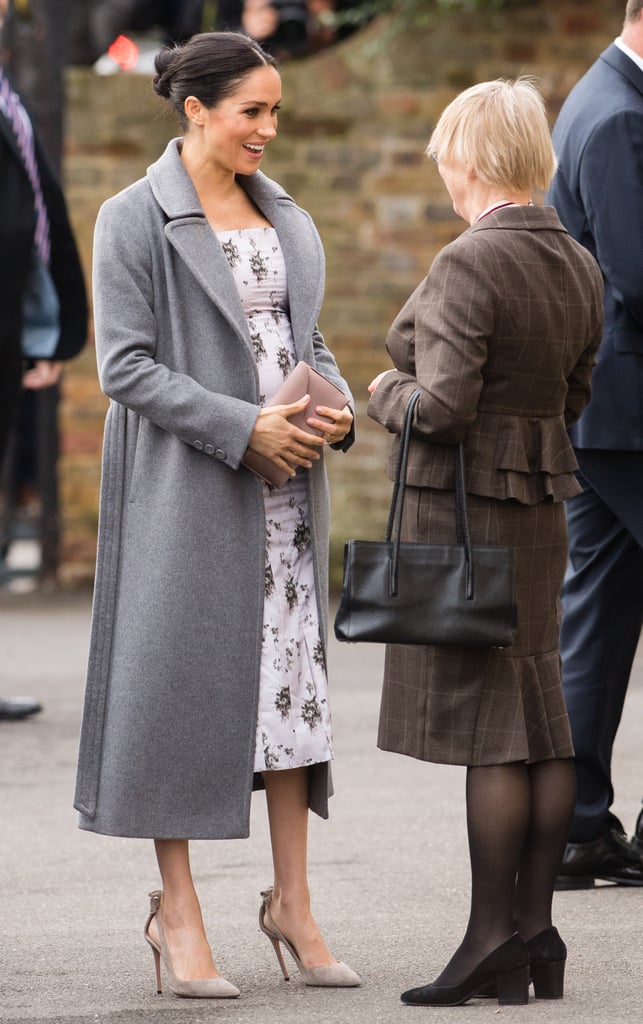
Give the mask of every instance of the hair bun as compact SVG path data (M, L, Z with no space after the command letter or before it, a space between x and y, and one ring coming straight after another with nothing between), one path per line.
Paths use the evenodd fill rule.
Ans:
M176 112L182 129L189 132L190 124L185 112L185 100L190 96L194 96L208 109L214 107L224 98L233 94L243 79L255 70L267 67L277 67L274 58L263 51L258 43L242 33L228 32L197 33L184 43L166 46L159 50L154 59L155 74L152 78L152 87L157 95L168 101Z
M152 80L152 85L156 93L160 96L166 99L170 97L173 73L175 69L177 47L172 47L166 46L155 55L154 64L156 72Z

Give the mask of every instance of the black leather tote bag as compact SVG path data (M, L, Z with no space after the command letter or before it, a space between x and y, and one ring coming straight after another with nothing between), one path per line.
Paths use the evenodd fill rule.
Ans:
M351 642L377 642L397 644L448 645L504 647L512 644L517 628L514 570L514 553L511 547L471 546L467 518L463 450L461 443L456 450L455 520L457 545L439 545L400 541L400 535L412 418L420 393L419 389L412 394L406 409L385 542L350 540L345 543L343 585L334 627L337 640Z

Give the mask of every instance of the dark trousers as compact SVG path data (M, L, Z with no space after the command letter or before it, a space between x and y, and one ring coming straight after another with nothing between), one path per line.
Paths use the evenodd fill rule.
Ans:
M22 368L22 358L20 350L20 338L3 332L0 324L0 473L1 470L17 407L21 386Z
M576 450L584 493L567 502L570 555L562 596L563 612L561 643L564 691L573 737L577 778L577 802L569 836L571 842L588 842L607 831L608 814L614 795L611 778L612 751L643 621L643 452Z

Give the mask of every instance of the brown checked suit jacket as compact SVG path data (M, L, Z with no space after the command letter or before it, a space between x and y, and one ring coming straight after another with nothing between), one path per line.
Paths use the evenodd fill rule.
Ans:
M422 390L411 442L407 480L414 487L453 488L453 445L464 439L469 492L531 505L549 497L557 502L580 492L574 473L578 466L565 428L577 420L590 398L592 369L601 337L603 310L603 281L593 256L569 236L552 207L506 207L484 217L439 252L428 273L395 319L385 344L398 372L386 374L369 401L368 414L392 432L399 434L408 397L419 384ZM392 477L397 452L397 441L386 465Z

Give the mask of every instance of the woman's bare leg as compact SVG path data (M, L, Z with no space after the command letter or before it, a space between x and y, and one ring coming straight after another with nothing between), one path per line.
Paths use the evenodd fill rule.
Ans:
M187 840L174 839L170 840L155 840L155 850L162 880L163 894L160 913L164 933L176 977L182 980L191 980L218 977L218 972L213 962L212 955L206 936L199 903L192 877L189 855L189 844ZM158 940L156 921L152 920L150 927L151 938Z
M296 949L304 966L311 967L335 964L335 960L329 951L310 910L310 896L307 877L308 800L309 771L306 767L286 770L265 772L263 776L265 782L274 870L274 889L270 914L276 925Z

